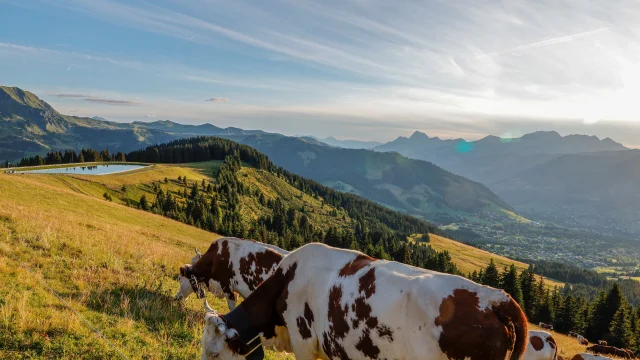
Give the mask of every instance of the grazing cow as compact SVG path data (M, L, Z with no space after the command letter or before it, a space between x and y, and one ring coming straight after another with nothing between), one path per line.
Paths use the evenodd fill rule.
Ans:
M249 359L261 359L263 355L259 335L270 341L279 349L294 352L296 359L468 359L472 360L521 359L527 347L527 319L518 304L504 291L477 284L462 277L430 271L395 262L374 259L359 252L334 248L322 244L312 243L297 249L284 258L273 275L232 311L225 315L208 312L202 339L202 359L237 359L243 356Z
M610 358L602 356L584 353L579 353L581 354L577 354L570 360L614 360Z
M540 322L539 324L539 328L540 327L547 330L553 330L553 325L542 323L544 322Z
M611 346L597 345L593 345L586 348L586 350L594 353L597 355L602 354L607 355L611 355L626 359L631 359L632 357L626 350Z
M571 331L567 334L571 337L578 337L578 334L575 332Z
M602 345L606 346L608 345L607 341L603 340L598 340L598 345Z
M529 330L529 344L524 355L523 360L555 360L557 357L558 348L555 340L549 332L542 331Z
M587 339L581 335L579 335L578 334L577 339L579 343L579 344L584 345L588 345L589 343Z
M245 298L263 281L268 278L275 269L282 258L289 252L274 246L254 241L236 238L222 238L213 242L205 253L201 255L196 249L196 254L192 260L192 264L183 265L180 269L179 281L180 287L175 297L176 300L184 299L195 292L199 298L204 296L204 292L199 288L200 284L204 284L208 290L217 296L226 298L230 309L235 308L237 300L236 292Z

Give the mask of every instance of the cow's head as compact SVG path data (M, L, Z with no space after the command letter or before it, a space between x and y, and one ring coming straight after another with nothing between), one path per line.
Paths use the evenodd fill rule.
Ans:
M190 281L192 266L191 264L186 264L180 267L178 278L179 285L179 289L174 298L176 300L181 300L185 299L193 293L198 291L197 284L193 285L193 280Z
M258 334L246 343L242 339L239 333L236 329L232 328L225 318L210 308L205 299L205 307L207 311L205 318L205 325L201 341L202 345L202 360L220 359L224 360L229 359L242 359L255 360L264 358L264 353L261 347L261 338ZM226 315L231 317L231 314Z
M201 343L202 345L202 353L201 360L207 360L218 359L222 360L231 359L242 359L243 357L238 351L236 347L239 342L239 333L234 329L230 328L218 313L214 311L208 311L205 317L205 326L203 331Z

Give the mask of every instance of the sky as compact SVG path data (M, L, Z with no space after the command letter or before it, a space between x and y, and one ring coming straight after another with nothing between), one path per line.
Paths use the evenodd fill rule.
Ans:
M62 113L79 116L98 116L120 122L167 120L193 124L205 123L294 134L385 141L420 130L434 137L476 139L489 134L514 136L538 130L555 130L563 134L576 133L610 137L629 146L640 147L640 1L538 0L534 1L398 0L249 1L187 0L123 1L107 0L0 0L0 84L31 90Z

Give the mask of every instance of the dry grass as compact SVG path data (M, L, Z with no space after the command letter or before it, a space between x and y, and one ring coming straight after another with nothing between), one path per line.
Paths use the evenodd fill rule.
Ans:
M499 270L514 263L520 272L528 267L528 264L517 261L480 249L449 239L436 235L430 234L430 241L427 245L431 245L435 250L441 251L446 250L450 253L453 261L464 274L488 267L487 266L492 258ZM545 279L546 283L551 287L564 285L563 283L550 279Z
M175 280L178 267L191 259L194 246L205 250L217 235L155 215L103 200L68 187L63 183L67 180L57 176L0 174L0 271L0 358L55 358L88 359L118 358L118 354L93 332L43 286L35 276L42 278L77 311L85 317L131 359L191 359L199 357L203 315L201 304L192 298L185 305L171 301L178 285ZM37 274L26 271L12 256L16 257ZM226 312L226 305L216 300L214 306ZM269 352L268 357L273 359L286 357Z

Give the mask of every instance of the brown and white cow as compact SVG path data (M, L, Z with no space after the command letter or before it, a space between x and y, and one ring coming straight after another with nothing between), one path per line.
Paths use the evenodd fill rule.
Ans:
M524 355L523 360L556 360L558 351L557 343L550 333L543 331L529 330L529 344Z
M599 345L593 345L586 348L586 350L594 353L597 355L602 354L607 355L611 355L619 357L625 359L630 359L634 356L628 350L615 347L611 346Z
M584 345L588 345L589 343L587 339L583 336L582 335L578 335L577 338L579 344Z
M246 298L262 281L266 280L277 267L282 258L289 252L274 246L251 240L227 237L219 239L213 242L205 253L201 255L197 250L191 264L183 265L180 269L179 281L180 287L175 297L176 300L185 299L193 293L198 291L197 284L204 284L206 288L216 296L226 298L230 309L235 308L238 294Z
M202 359L217 359L262 358L261 352L257 357L252 350L261 351L258 333L270 341L280 350L292 351L298 359L468 359L472 360L521 359L528 343L526 317L517 303L504 291L480 285L461 277L426 270L395 262L374 259L359 252L334 248L322 244L312 243L295 250L283 259L275 273L229 314L208 313L202 339Z
M548 324L541 322L539 323L539 327L540 327L547 330L553 330L553 325Z
M602 356L584 353L579 353L581 354L577 354L570 360L614 360L610 358Z

